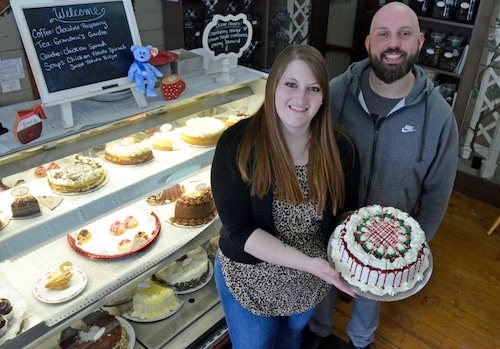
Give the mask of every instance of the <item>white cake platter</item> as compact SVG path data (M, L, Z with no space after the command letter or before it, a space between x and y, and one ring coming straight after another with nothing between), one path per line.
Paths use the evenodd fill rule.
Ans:
M67 267L67 269L73 272L73 276L71 284L68 288L61 290L56 290L48 289L44 287L48 276L52 271L46 272L38 278L33 287L33 293L36 298L42 302L47 303L60 303L65 302L72 299L82 292L85 287L87 283L87 277L84 271L79 268L75 267Z
M345 278L339 273L344 280L345 285L353 291L358 296L372 300L384 302L399 301L410 297L414 295L420 291L427 284L431 277L433 268L433 260L431 252L429 248L429 264L428 268L424 272L422 281L417 282L413 288L407 291L397 293L394 295L387 294L382 296L374 294L369 291L362 291L359 287L349 284ZM327 255L328 253L328 260L330 264L334 268L336 267L331 257L331 241L334 235L333 233L328 242Z

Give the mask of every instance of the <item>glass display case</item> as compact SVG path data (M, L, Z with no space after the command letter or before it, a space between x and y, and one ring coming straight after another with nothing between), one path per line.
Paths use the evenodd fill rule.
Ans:
M209 171L215 147L190 146L177 137L189 118L210 116L224 120L230 115L241 113L253 115L263 103L266 74L239 66L230 72L236 81L230 85L216 83L217 74L196 76L185 79L187 88L177 100L165 101L161 96L148 99L148 107L138 108L131 95L111 94L73 103L75 126L69 129L63 128L56 108L45 108L48 120L44 122L41 137L27 144L19 144L8 135L0 138L1 217L0 242L0 292L15 292L19 298L26 302L26 309L17 321L19 325L11 339L0 338L0 348L52 348L57 337L62 330L132 289L170 263L180 258L195 247L205 244L219 232L220 222L217 218L208 223L193 227L181 227L169 221L173 205L151 206L145 201L149 197L178 183L189 188L209 185ZM185 304L176 315L176 321L163 320L153 324L133 323L136 339L135 348L160 347L173 340L185 348L187 340L193 341L207 329L224 318L214 286L210 284L195 295L182 295ZM118 254L102 251L81 251L72 244L75 232L89 226L100 227L114 215L129 210L141 213L149 223L144 229L153 237L150 243L130 253ZM39 166L72 161L74 154L93 159L106 168L106 179L94 189L79 193L62 193L50 188L46 177L36 177L34 169ZM153 150L154 159L139 165L124 166L112 164L104 159L104 144L134 136L146 142L165 123L172 127L173 149L168 151ZM75 279L81 285L78 291L54 301L37 290L37 285L43 275L68 260L84 273L83 280ZM40 201L40 213L24 217L11 217L12 190L21 185ZM12 112L33 105L28 103L0 108L0 118L4 126L11 130ZM40 198L59 198L58 202L47 205ZM191 326L188 335L182 337L182 332ZM167 327L168 331L158 330Z

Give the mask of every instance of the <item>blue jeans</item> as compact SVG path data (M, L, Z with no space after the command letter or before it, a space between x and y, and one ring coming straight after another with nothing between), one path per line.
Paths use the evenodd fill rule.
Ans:
M357 347L364 347L374 342L375 332L379 324L380 302L359 296L352 299L352 310L351 319L348 324L347 328L347 332L353 344ZM327 295L319 305L309 324L309 329L314 333L322 337L326 337L332 332L334 321L333 314L337 293L337 289L333 286Z
M269 317L256 315L243 308L239 302L232 295L227 286L223 276L219 259L217 255L214 265L214 276L216 284L225 316L233 349L299 349L302 339L302 332L316 309L316 307L306 312L290 316L279 316Z

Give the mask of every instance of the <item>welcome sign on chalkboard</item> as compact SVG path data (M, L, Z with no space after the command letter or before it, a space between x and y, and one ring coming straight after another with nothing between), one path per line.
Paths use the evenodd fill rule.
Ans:
M55 1L39 0L18 0L10 2L12 7L42 101L46 105L59 104L127 87L130 83L127 77L128 68L134 60L130 47L134 44L141 45L140 38L130 0L59 0Z

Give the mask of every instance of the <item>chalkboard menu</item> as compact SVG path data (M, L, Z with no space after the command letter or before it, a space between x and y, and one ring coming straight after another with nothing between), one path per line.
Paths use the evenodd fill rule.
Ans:
M141 44L130 0L103 0L99 1L73 0L47 1L41 0L17 0L12 2L12 7L35 78L43 102L74 100L84 98L88 94L127 83L127 72L134 59L130 47L134 44Z
M211 22L207 26L204 31L202 40L204 48L209 52L214 59L227 58L233 56L240 57L250 44L252 37L252 27L245 14L239 14L235 16L231 15L223 16L219 15L215 15Z

